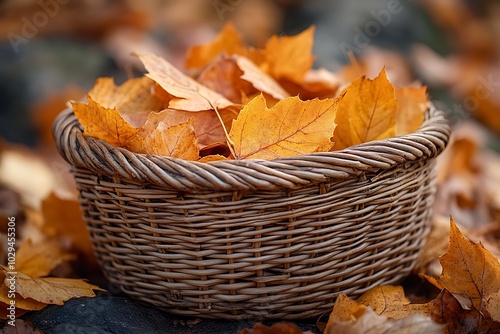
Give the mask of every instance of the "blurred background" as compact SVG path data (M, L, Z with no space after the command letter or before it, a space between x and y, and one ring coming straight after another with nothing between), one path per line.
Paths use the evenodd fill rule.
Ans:
M75 198L75 192L66 165L57 154L51 134L52 121L70 99L81 99L98 77L113 76L117 85L127 78L139 75L143 70L131 53L149 51L165 57L182 69L185 53L190 46L210 41L227 21L232 21L250 45L261 46L271 34L287 35L296 34L314 24L316 28L314 52L317 57L315 66L339 72L350 61L349 52L365 67L368 74L374 77L385 64L391 81L397 86L408 85L417 80L429 87L428 94L435 105L445 111L455 130L454 140L442 161L439 178L440 188L435 212L445 217L452 213L457 221L478 231L478 235L496 242L500 236L500 181L498 156L500 127L500 2L493 0L308 0L53 0L2 0L0 4L0 216L22 214L35 225L62 220L59 227L53 227L59 236L65 222L78 216L63 215L68 205L46 196L54 192L59 193L59 198ZM76 241L78 232L67 237L80 251L88 249L85 240ZM44 208L42 217L26 211L26 206L37 209ZM41 238L40 233L31 231L31 238Z
M358 59L366 63L369 73L378 73L383 65L387 65L392 81L401 85L417 79L430 87L429 94L438 106L447 110L453 123L473 117L482 121L494 131L500 132L500 95L496 91L500 86L500 74L498 57L500 30L500 2L491 0L470 1L464 0L433 1L429 0L346 0L342 1L256 0L144 0L2 0L0 5L0 134L5 140L35 146L46 139L40 125L55 113L59 99L77 98L90 89L97 77L113 76L118 83L141 72L141 68L130 53L149 51L162 55L181 68L185 52L191 46L211 40L226 21L232 21L250 45L261 46L271 34L295 34L314 24L317 28L315 40L316 67L338 70L349 61L347 52L351 50Z

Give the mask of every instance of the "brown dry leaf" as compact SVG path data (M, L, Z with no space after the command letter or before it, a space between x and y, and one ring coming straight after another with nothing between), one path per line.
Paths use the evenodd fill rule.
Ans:
M87 231L85 221L83 220L79 202L75 200L60 199L56 194L52 193L42 202L42 210L44 222L41 230L48 236L64 241L65 245L69 243L78 254L83 263L88 269L98 267L91 244L88 229Z
M157 126L153 131L145 133L145 137L139 134L132 140L127 148L137 153L165 156L193 161L199 159L199 153L194 128L194 119L192 118L187 121L182 123L170 126L162 121L159 122Z
M220 109L233 105L233 103L222 95L207 88L181 72L166 60L153 54L138 55L148 72L147 76L153 80L159 85L168 93L174 97L170 100L168 108L190 111L200 111L211 110L215 108Z
M339 109L336 120L337 126L333 140L335 143L334 150L339 150L351 146L375 140L380 140L396 136L396 119L398 107L394 88L387 78L384 68L376 79L373 80L363 77L356 80L349 85L345 90L345 96L340 102Z
M301 101L297 96L280 101L270 109L267 108L266 101L263 96L259 95L248 103L242 110L237 118L233 123L229 136L234 143L234 149L237 159L272 159L321 151L327 151L333 144L331 140L335 126L334 120L338 108L340 97L334 99Z
M84 129L84 135L98 138L114 146L125 146L131 138L135 136L137 129L131 124L123 118L117 108L105 108L88 95L88 100L87 104L78 102L72 102L73 110L76 117Z
M314 41L315 26L311 27L299 34L294 36L286 36L280 38L274 34L267 42L265 48L266 63L264 66L264 70L277 80L286 79L296 83L301 83L307 73L311 68L315 58L312 54L312 49Z
M454 296L448 291L445 288L432 302L435 306L433 317L434 320L440 323L445 323L447 327L447 333L459 334L480 333L496 333L500 328L500 323L494 321L490 318L485 316L488 312L480 312L474 308L470 310L464 310L463 308Z
M369 306L361 316L357 319L355 323L345 322L339 322L332 325L325 330L325 334L363 334L367 333L374 334L385 334L389 333L394 334L418 334L422 333L433 334L440 334L445 332L445 326L436 323L429 317L419 314L415 314L399 320L389 319L385 316L379 315L373 311Z
M24 298L31 298L42 303L49 304L63 305L64 301L74 298L83 297L95 297L94 290L103 290L97 286L88 283L80 279L55 278L51 277L45 278L35 278L17 271L16 278L16 292ZM1 267L5 274L8 270L2 266ZM3 283L8 284L7 279Z
M188 121L190 119L194 119L194 131L197 139L198 147L201 150L208 146L220 143L225 142L226 138L221 124L217 115L213 110L201 111L196 113L192 112L172 109L166 109L159 112L150 114L145 124L139 130L137 136L141 137L145 137L157 128L159 123L162 122L168 127ZM238 108L229 107L218 111L222 119L226 129L230 129L232 121L237 117L239 111Z
M164 102L154 94L154 82L150 79L146 77L141 77L128 80L121 85L117 87L112 78L99 78L88 94L96 102L105 108L111 109L116 108L125 120L135 127L139 127L143 125L148 115L151 111L157 111L164 108Z
M31 240L27 240L18 248L16 256L16 269L32 277L41 277L46 276L60 264L74 259L75 256L63 250L57 242L48 240L34 244Z
M208 88L224 96L235 103L241 103L242 95L248 95L254 93L255 89L250 82L242 79L243 72L238 65L234 57L229 58L224 56L210 63L200 74L197 79L198 82Z
M497 258L484 248L481 243L477 244L473 243L462 234L453 219L454 218L450 218L450 242L448 251L439 259L443 267L443 271L437 281L439 285L448 290L453 294L466 295L471 299L474 306L481 313L485 309L490 311L488 301L492 296L496 297L500 289L500 265Z
M427 87L423 86L424 87L406 87L395 89L396 96L399 107L397 115L396 135L405 135L416 131L423 124L425 113L429 106L427 99L426 92Z

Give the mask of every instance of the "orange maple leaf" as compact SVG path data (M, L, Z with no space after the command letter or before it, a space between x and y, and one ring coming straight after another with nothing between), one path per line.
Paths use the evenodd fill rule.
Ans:
M242 110L233 124L229 135L234 143L234 151L238 159L271 159L328 150L332 145L331 138L336 125L334 121L337 111L340 97L334 99L301 101L298 97L292 97L280 101L270 109L267 108L266 101L263 96L259 95L248 103Z
M335 144L334 149L339 150L350 146L359 144L370 141L384 139L396 136L396 118L398 110L398 104L395 96L395 92L394 88L387 78L384 68L376 79L372 80L364 77L358 79L353 82L344 90L346 96L340 101L339 110L336 120L338 126L335 132L334 140Z

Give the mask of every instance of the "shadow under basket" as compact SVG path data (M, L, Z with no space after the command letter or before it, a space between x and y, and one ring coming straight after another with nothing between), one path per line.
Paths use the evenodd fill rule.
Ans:
M440 154L448 142L450 130L442 112L431 108L422 127L414 133L381 141L371 142L335 152L317 153L271 160L236 160L205 163L187 161L166 157L136 154L121 148L113 147L98 139L83 136L82 129L70 108L60 114L54 124L53 131L60 154L71 164L80 196L81 205L99 263L106 277L130 297L173 314L206 318L247 319L299 319L316 317L330 311L338 294L356 297L374 286L394 283L410 274L426 237L435 190L434 158Z

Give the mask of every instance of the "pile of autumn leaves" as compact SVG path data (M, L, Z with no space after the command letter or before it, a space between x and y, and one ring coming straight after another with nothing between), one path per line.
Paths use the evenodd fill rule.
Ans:
M0 279L3 283L0 287L0 319L13 319L12 314L19 316L29 311L38 311L51 304L62 305L69 299L81 297L95 297L94 290L103 290L97 286L88 283L82 279L53 277L48 277L54 270L67 261L74 260L75 256L62 249L58 242L50 240L34 243L28 239L18 248L13 263L4 266L0 264Z
M227 24L210 44L193 47L188 53L185 65L191 75L186 75L164 59L152 54L137 55L148 72L145 77L130 79L117 88L111 78L100 78L88 94L86 103L72 102L73 110L84 130L85 135L101 139L111 145L125 148L136 153L150 154L204 162L229 159L272 159L304 154L337 150L365 142L393 137L415 131L421 124L428 105L425 87L410 87L394 88L386 76L385 68L374 80L366 78L355 63L337 75L323 69L312 70L313 27L295 36L280 38L272 35L263 49L248 48L232 25Z

